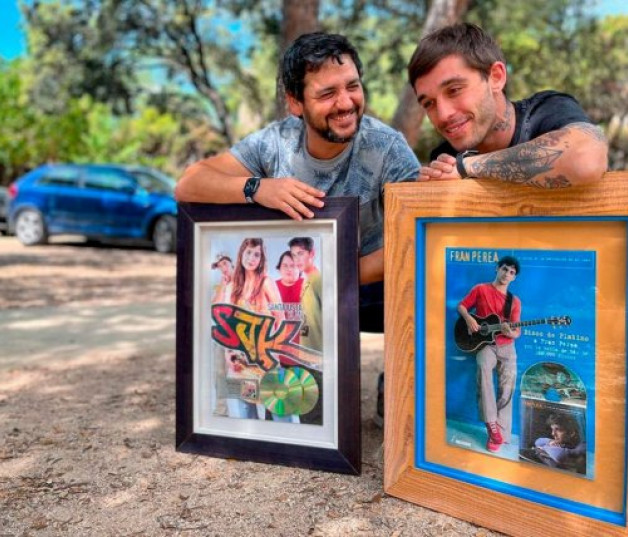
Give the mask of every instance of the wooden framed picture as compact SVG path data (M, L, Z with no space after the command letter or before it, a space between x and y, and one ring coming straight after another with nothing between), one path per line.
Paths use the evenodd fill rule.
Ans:
M484 180L390 185L386 187L385 258L385 363L385 491L389 494L507 534L526 536L553 536L628 535L626 523L626 265L628 213L628 173L607 173L602 182L591 186L548 191Z
M357 256L358 203L356 198L327 199L324 209L316 210L314 219L297 222L279 212L256 206L180 203L178 215L176 421L176 446L179 451L356 474L360 472L360 383Z

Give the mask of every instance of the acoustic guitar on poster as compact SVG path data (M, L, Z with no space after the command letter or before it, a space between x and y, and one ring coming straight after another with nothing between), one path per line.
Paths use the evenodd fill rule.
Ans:
M462 352L474 353L480 350L486 345L494 343L496 336L501 333L501 326L502 324L498 315L492 314L485 317L480 317L473 314L470 314L480 326L480 330L474 333L470 334L469 333L466 321L460 316L456 322L454 329L454 336L456 345ZM569 326L571 323L571 318L567 316L556 316L539 319L526 321L512 322L508 323L511 329L515 329L519 327L543 324L547 324L555 326Z

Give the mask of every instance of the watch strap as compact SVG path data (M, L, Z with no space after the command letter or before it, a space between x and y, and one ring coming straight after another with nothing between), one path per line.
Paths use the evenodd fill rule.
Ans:
M474 155L478 154L478 150L464 150L466 151L456 154L456 167L458 172L462 179L471 178L468 173L464 165L464 158Z
M255 203L254 196L259 188L261 179L260 177L249 177L245 183L243 191L244 195L245 201L250 204Z

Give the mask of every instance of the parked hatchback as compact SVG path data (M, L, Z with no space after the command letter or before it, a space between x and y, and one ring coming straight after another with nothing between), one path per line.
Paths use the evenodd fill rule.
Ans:
M51 164L42 166L28 173L13 183L9 189L9 227L24 245L44 244L49 236L59 234L80 234L92 239L111 238L140 239L150 240L158 252L174 252L176 245L176 218L177 208L173 193L175 181L154 169L136 166Z

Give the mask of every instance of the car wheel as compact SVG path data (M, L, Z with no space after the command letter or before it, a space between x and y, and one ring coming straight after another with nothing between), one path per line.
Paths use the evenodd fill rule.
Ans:
M153 229L152 239L155 250L161 253L170 253L176 251L176 231L177 225L175 217L168 215L162 215L156 222Z
M15 235L22 244L28 246L46 243L48 238L46 227L43 216L38 210L32 209L24 209L18 213L15 223Z

